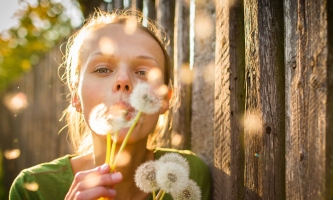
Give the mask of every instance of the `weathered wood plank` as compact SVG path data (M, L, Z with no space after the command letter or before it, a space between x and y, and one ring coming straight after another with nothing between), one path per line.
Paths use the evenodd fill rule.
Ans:
M191 130L192 138L191 149L205 160L209 165L213 165L213 156L214 148L212 144L214 143L213 139L214 129L214 81L215 43L215 6L213 0L195 1L194 40L194 50L193 73L192 96L192 107Z
M332 38L333 32L333 1L329 0L327 3L327 34L328 40L327 44L328 48L327 57L327 106L326 104L327 114L326 119L327 125L326 130L327 134L326 139L326 163L325 170L326 168L325 195L325 199L333 199L333 142L333 87L333 36Z
M245 129L244 137L245 141L245 172L244 176L245 194L244 198L249 200L262 198L263 190L262 180L263 176L262 162L263 156L263 147L262 143L263 139L262 130L262 115L261 110L262 104L260 96L260 68L259 61L260 57L259 46L258 23L258 0L244 0L245 38L245 73L246 97L245 104L246 108L244 125Z
M192 73L189 69L189 22L189 4L183 1L176 1L175 17L174 28L174 72L174 87L179 89L179 108L177 104L178 109L173 113L172 136L172 142L171 144L173 148L180 149L190 149L191 141L190 129L191 117L191 81Z
M174 29L175 5L175 0L168 1L164 0L156 0L155 4L156 8L156 19L157 23L161 25L166 33L170 42L168 48L167 46L167 51L171 59L172 64L173 62L173 49L174 41L173 43ZM171 135L167 130L164 134L152 135L151 139L153 143L154 143L158 144L154 146L171 147ZM170 75L171 80L173 81L173 70ZM171 112L173 111L169 112L169 117L170 117L174 114ZM170 121L166 123L171 123L171 121Z
M258 24L259 46L259 72L260 82L259 97L262 104L260 109L262 114L262 129L260 134L262 135L262 150L259 154L260 160L262 166L262 175L263 199L278 200L285 199L285 112L285 99L284 88L285 90L284 77L284 31L283 2L278 0L258 0Z
M332 113L328 112L328 78L332 76L328 74L328 52L329 48L328 21L328 15L327 11L329 10L327 1L285 1L286 40L286 76L288 77L286 81L286 104L287 119L286 136L286 193L287 199L328 199L328 192L332 188L327 188L326 184L331 185L327 179L332 177L332 171L325 167L332 167L332 158L326 154L331 148L327 149L331 144L325 142L332 140L332 135L328 134L329 122L326 120L331 117Z
M242 123L245 103L244 77L245 63L244 19L244 14L243 1L239 0L231 4L227 4L222 1L216 1L216 40L215 63L215 96L214 125L214 168L213 172L214 182L214 199L218 200L223 199L244 199L244 128Z

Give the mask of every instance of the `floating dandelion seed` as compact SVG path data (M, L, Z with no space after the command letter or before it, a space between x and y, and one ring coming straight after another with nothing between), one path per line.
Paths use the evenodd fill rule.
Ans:
M157 113L162 105L162 98L154 92L150 85L146 83L139 83L134 89L130 97L130 103L135 109L144 113L149 114Z
M177 153L169 153L165 154L161 157L160 157L159 161L162 163L167 163L169 162L176 163L184 167L186 171L190 172L190 168L188 163L186 159Z
M159 189L159 188L156 181L156 165L154 161L149 161L140 165L136 171L135 178L135 182L138 187L143 191L149 193L149 192L153 192Z
M187 183L189 180L189 173L182 165L175 163L171 162L165 163L161 162L157 162L157 166L156 179L158 186L163 190L168 193L172 193L177 194L184 190L187 185Z
M172 194L173 199L176 200L196 200L201 199L201 191L199 187L195 181L191 180L189 180L189 181L186 188L184 190L177 194Z

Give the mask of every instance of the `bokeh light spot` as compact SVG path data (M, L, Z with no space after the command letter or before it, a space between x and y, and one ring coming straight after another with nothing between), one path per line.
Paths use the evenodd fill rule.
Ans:
M205 67L204 76L204 80L205 78L206 83L213 85L215 81L215 67L214 63L211 63Z
M163 83L162 79L163 75L162 77L162 71L158 68L155 67L151 69L148 73L148 82L154 86L155 86L159 85Z
M119 154L120 157L117 162L117 165L120 166L124 166L128 164L131 158L131 156L128 151L126 151L124 150L121 154L120 156Z
M197 16L196 15L195 26L195 34L197 38L203 40L209 38L213 33L213 24L211 18L210 20L210 15L206 14L201 14Z
M186 84L191 84L193 80L192 72L189 67L188 65L184 65L180 68L179 75L179 79L181 83Z
M4 157L9 160L12 160L18 158L20 155L20 149L12 149L10 150L5 150L4 153Z
M251 112L250 113L246 113L244 121L244 127L247 133L257 133L261 128L261 119L259 113Z
M125 30L124 30L127 35L132 35L135 31L137 27L137 22L135 18L133 17L132 17L128 19L127 18L125 26Z
M27 107L28 105L27 98L25 94L21 92L14 94L6 94L4 97L3 101L6 107L13 112L16 112L21 110Z
M108 55L113 54L116 48L116 44L109 38L107 37L103 37L99 40L99 44L102 54L104 54Z
M179 134L174 134L172 138L172 141L171 142L173 146L179 146L181 144L183 137Z
M37 191L39 187L39 186L36 182L32 182L30 183L26 183L24 184L24 188L30 191Z

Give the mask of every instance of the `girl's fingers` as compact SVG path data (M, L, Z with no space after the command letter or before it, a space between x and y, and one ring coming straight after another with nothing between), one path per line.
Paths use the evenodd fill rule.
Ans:
M106 186L111 186L121 181L123 176L119 173L114 173L110 174L110 168L108 164L103 164L103 165L95 168L91 170L83 171L76 174L73 181L71 186L66 196L66 199L95 199L102 196L107 197L112 197L115 193L115 190L106 188ZM97 198L90 198L91 195ZM95 194L89 194L93 192Z
M104 174L96 177L88 178L78 183L75 190L77 191L81 191L88 190L88 189L100 186L111 186L121 181L122 180L122 176L121 173L117 172L118 173L108 174ZM87 177L89 177L88 175Z

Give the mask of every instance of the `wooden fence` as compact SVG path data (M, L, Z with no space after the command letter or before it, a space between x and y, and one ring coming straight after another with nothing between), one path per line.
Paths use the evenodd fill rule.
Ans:
M147 12L148 16L158 21L167 31L171 40L168 51L174 61L175 78L181 81L173 83L181 88L181 101L179 109L174 114L172 133L163 137L165 146L183 149L190 149L203 158L211 167L214 186L213 191L213 199L278 199L316 199L321 200L333 198L333 0L283 0L161 0L146 0L144 1L130 1ZM58 136L58 131L64 125L58 122L62 111L67 104L65 95L67 91L56 75L58 63L54 62L54 58L60 62L59 49L55 49L28 74L4 94L21 91L26 94L29 106L20 113L13 114L1 104L0 121L1 146L3 150L21 148L21 156L13 160L5 160L7 187L21 169L43 161L47 161L69 152L64 132ZM123 1L112 0L112 4L104 6L125 6Z

